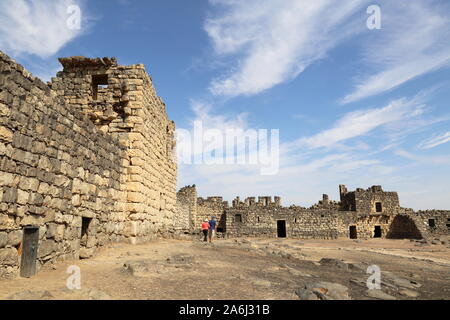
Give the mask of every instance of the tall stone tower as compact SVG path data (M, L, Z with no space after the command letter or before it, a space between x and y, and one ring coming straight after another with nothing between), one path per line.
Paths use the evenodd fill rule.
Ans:
M127 66L119 66L115 58L101 58L72 57L58 59L64 68L52 81L52 88L65 102L71 108L75 108L87 115L100 131L117 139L126 147L125 174L121 179L125 196L123 212L127 215L127 226L123 232L134 243L151 239L160 234L170 233L173 229L176 200L176 182L177 168L173 153L175 146L174 138L175 124L167 116L165 105L157 95L150 77L142 64Z

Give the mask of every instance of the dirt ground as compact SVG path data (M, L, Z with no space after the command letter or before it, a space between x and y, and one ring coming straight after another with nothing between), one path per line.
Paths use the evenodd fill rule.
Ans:
M384 239L356 240L343 239L337 240L249 239L229 239L206 243L196 240L158 240L142 245L115 244L101 249L93 259L61 262L54 265L43 267L35 277L28 279L0 280L0 299L51 299L89 299L93 300L114 299L214 300L286 300L299 299L298 290L312 283L325 282L344 286L350 299L450 299L450 246L441 244L435 245L418 243L407 240L388 240ZM381 271L381 290L368 290L366 282L370 275L366 272L369 265L377 265ZM81 290L69 290L66 285L69 275L67 271L70 265L77 265L81 271Z

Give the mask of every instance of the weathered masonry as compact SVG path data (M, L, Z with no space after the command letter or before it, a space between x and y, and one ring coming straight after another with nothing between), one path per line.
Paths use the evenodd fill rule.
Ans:
M164 104L157 94L143 65L119 66L114 58L93 59L78 57L59 59L64 69L47 84L36 78L4 53L0 52L0 277L12 277L18 275L22 254L37 254L37 268L46 263L61 259L91 257L98 247L110 242L126 241L136 243L159 237L171 237L174 231L176 203L176 182L177 168L173 156L175 123L168 118ZM32 250L36 232L38 244L36 253Z
M441 211L435 210L415 212L400 206L399 198L397 192L384 192L381 186L374 186L366 190L359 188L349 193L344 185L339 186L340 194L340 201L330 201L328 195L323 195L323 199L313 206L308 208L298 206L282 207L280 197L270 197L264 196L247 198L242 202L238 196L233 202L231 207L220 197L211 197L206 200L197 197L195 185L183 188L178 193L179 210L178 217L184 217L188 221L192 232L197 232L201 221L212 215L217 217L220 222L218 230L228 237L269 237L313 239L335 239L339 237L354 238L383 238L400 239L405 238L418 239L441 235L450 234L450 211Z
M197 196L196 185L191 186L187 186L179 190L177 194L177 225L179 230L188 234L198 232L198 228L205 219L210 219L213 215L218 222L217 229L218 227L218 232L223 233L226 227L225 215L223 214L228 207L228 201L223 201L223 197L209 197L205 199Z
M338 237L363 238L377 237L390 238L425 238L450 233L450 211L415 211L401 207L397 192L386 192L379 186L349 192L345 186L340 186L340 201L330 201L327 195L317 204L309 209L297 206L283 207L280 197L267 197L235 199L231 206L219 196L204 198L198 197L195 185L186 187L176 192L177 165L173 157L175 124L167 116L165 104L157 95L151 80L143 65L120 66L114 58L98 58L72 57L59 59L64 69L47 84L36 78L4 53L0 52L0 277L31 276L44 264L66 259L90 258L99 247L108 243L124 241L137 243L160 237L168 237L197 233L202 220L215 215L220 236L237 237L248 236L334 239Z

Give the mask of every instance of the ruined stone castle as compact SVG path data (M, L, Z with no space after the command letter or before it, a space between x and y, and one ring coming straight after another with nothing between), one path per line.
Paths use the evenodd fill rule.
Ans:
M243 201L238 197L233 200L231 206L221 197L209 197L205 199L197 196L196 185L183 187L177 194L177 215L185 217L184 225L189 228L195 233L203 220L214 216L218 222L218 231L222 236L231 237L254 237L316 239L336 239L340 237L353 239L364 238L419 239L450 234L450 211L434 210L415 212L411 209L401 208L397 192L384 192L381 186L374 186L366 190L358 188L350 193L344 185L339 186L340 196L340 201L331 201L326 193L318 203L309 208L297 206L283 207L280 197L270 197L264 196L247 198Z
M362 237L419 238L442 233L448 234L450 227L450 211L415 212L400 207L396 192L385 192L379 187L348 192L344 186L340 187L341 198L339 202L330 201L327 196L310 209L295 206L283 207L279 197L248 198L243 202L237 197L230 206L220 197L199 198L195 186L188 186L176 192L177 165L173 156L175 124L167 116L165 105L158 96L143 65L120 66L114 58L97 58L73 57L60 59L63 69L49 83L44 83L0 51L0 278L33 275L40 266L60 260L92 257L100 246L114 242L138 243L161 237L196 234L203 219L215 216L219 222L218 227L219 235L228 237L249 236L335 239L339 237Z

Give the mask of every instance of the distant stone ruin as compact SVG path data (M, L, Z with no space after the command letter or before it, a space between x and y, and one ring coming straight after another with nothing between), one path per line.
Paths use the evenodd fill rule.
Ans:
M193 233L197 231L202 220L215 216L219 223L218 230L222 237L252 237L318 239L336 239L340 237L355 239L362 238L420 239L450 234L450 211L431 210L415 212L411 209L401 208L397 192L384 192L381 186L374 186L366 190L358 188L350 193L344 185L339 186L340 194L340 201L330 201L328 195L324 194L321 201L309 208L297 206L282 207L280 197L270 197L264 196L247 198L242 202L239 197L232 201L231 207L222 197L197 198L196 185L183 187L177 194L177 215L184 218L185 226L190 226Z

